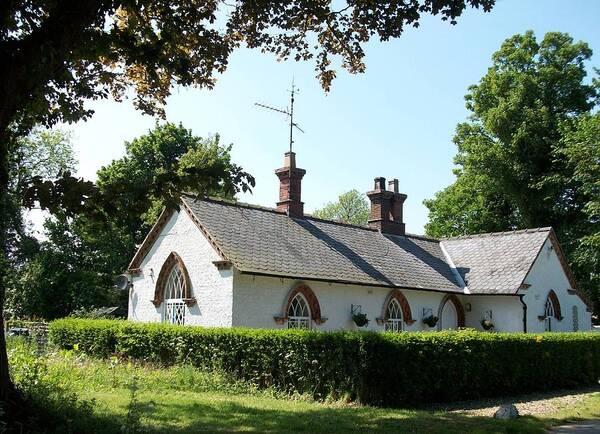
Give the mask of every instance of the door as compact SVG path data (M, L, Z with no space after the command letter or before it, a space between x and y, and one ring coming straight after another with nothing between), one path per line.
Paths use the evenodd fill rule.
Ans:
M458 329L458 316L454 305L449 299L444 305L442 310L441 321L441 329Z

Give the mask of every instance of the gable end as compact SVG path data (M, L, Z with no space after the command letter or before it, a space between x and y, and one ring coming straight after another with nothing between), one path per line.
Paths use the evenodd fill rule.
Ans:
M131 274L135 275L139 273L139 269L141 264L164 227L176 210L172 208L164 208L153 227L151 229L143 241L129 265L127 271Z

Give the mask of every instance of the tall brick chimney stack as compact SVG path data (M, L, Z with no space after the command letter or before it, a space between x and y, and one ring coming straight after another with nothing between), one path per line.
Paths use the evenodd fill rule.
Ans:
M389 190L386 190L385 178L378 176L375 180L374 190L367 193L371 203L371 209L368 223L371 228L378 229L383 233L387 233L397 235L405 235L405 225L403 221L403 204L407 197L405 194L399 193L398 180L394 179L389 182Z
M291 217L296 217L300 218L304 216L303 209L304 204L301 200L301 181L306 172L305 170L296 167L295 152L286 152L284 158L284 167L278 169L274 172L278 177L280 181L279 196L279 200L277 203L277 209L285 212Z

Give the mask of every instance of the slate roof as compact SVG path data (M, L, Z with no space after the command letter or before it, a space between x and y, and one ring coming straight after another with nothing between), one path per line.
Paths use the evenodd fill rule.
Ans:
M462 293L462 289L448 264L437 240L411 235L404 236L384 235L370 228L344 224L308 217L297 219L275 210L206 199L198 200L187 197L182 200L213 241L236 268L243 272L298 278L362 284L367 285L423 289Z
M383 234L371 228L334 222L310 217L292 218L274 209L210 199L197 199L185 196L182 200L183 205L194 217L210 240L237 269L247 273L378 286L422 289L447 292L463 293L465 282L470 294L516 294L551 230L546 228L452 238L440 240L408 234L404 236Z
M539 228L508 232L493 233L445 239L440 241L472 294L506 294L515 293L525 278L552 228Z

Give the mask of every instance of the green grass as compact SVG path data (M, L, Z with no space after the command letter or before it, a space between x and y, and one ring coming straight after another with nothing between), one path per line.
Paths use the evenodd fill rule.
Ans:
M323 403L314 401L304 396L285 396L273 390L259 390L247 383L237 382L223 374L203 372L188 366L163 368L146 364L134 364L117 360L97 360L72 352L53 353L37 360L26 347L12 343L9 351L13 368L13 377L22 387L47 405L57 407L58 411L66 411L60 396L70 394L93 404L69 413L67 423L58 428L49 427L50 432L95 432L100 433L133 432L168 433L211 432L310 433L466 433L544 433L547 426L566 420L600 417L600 393L594 393L582 402L560 413L542 418L524 417L508 422L498 421L488 417L479 417L439 411L376 408L335 401ZM59 390L54 398L46 399L39 391L41 387L47 394Z

